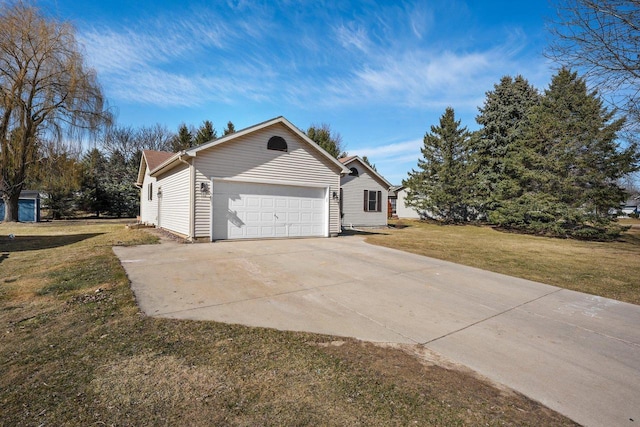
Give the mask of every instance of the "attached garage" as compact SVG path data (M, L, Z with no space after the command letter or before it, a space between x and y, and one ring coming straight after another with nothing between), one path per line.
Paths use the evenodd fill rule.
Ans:
M327 188L309 187L246 182L238 182L219 180L213 180L212 185L213 189L212 206L213 240L228 239L258 238L309 237L328 237L328 207Z
M340 177L350 171L282 116L178 153L144 152L137 183L141 189L141 216L147 222L190 239L204 239L213 240L336 236L340 231L340 213L339 209ZM154 158L165 159L152 167Z

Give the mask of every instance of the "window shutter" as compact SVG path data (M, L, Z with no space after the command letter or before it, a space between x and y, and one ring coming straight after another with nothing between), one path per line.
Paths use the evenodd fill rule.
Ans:
M382 192L380 191L378 191L377 194L377 212L381 212L382 202L381 196Z
M364 210L365 212L368 211L368 200L369 194L368 190L364 190Z

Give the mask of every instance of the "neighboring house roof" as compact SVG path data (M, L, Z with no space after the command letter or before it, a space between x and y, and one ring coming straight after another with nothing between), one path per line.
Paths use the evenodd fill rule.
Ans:
M330 162L340 169L342 174L349 174L349 169L344 167L341 163L323 149L303 132L282 116L275 118L249 127L221 137L204 144L173 154L158 165L153 168L149 165L150 173L153 177L163 171L169 170L179 164L182 159L186 159L197 156L198 152L226 143L235 139L256 131L276 124L282 124L306 142Z
M349 157L340 158L339 160L346 168L350 164L356 160L358 160L360 164L368 170L370 174L376 178L384 184L388 189L393 186L383 177L376 171L362 160L359 156L347 156Z
M404 186L402 185L392 185L389 190L389 196L394 197L398 196L397 195L397 192L404 188Z
M152 170L156 168L176 154L172 152L149 150L144 150L142 154L142 159L141 164L139 170L137 181L137 185L142 185L143 180L144 178L145 168Z

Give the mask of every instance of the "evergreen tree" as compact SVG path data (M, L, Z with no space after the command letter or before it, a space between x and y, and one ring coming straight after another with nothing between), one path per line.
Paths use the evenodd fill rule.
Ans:
M602 239L617 235L620 231L620 227L610 226L609 212L618 208L621 201L625 200L625 192L616 184L620 178L637 169L639 160L637 147L633 144L622 150L616 141L617 133L624 125L624 119L614 119L615 112L606 110L596 91L588 91L584 79L578 78L577 73L562 68L553 78L540 103L532 109L527 125L518 143L518 156L514 164L518 171L519 193L490 215L491 221L504 226L555 235Z
M408 189L407 205L415 208L426 216L448 222L457 222L469 220L468 201L469 194L468 173L469 143L470 135L466 127L460 127L460 121L455 119L454 108L448 107L440 119L439 126L431 126L431 132L426 134L424 138L424 145L421 151L424 158L418 160L418 171L412 169L407 180L403 181L403 185Z
M344 157L345 155L341 134L333 132L328 124L324 123L320 125L311 125L307 131L307 136L315 142L332 156L336 158Z
M227 135L236 132L234 124L230 121L228 121L227 126L224 130L223 133L223 135Z
M172 139L170 143L170 147L173 152L177 152L188 149L194 145L194 141L193 136L187 125L183 123L179 126L178 133Z
M499 207L502 200L508 199L514 196L518 192L517 172L513 167L513 157L518 155L516 146L525 126L527 117L532 107L539 103L540 97L537 90L532 86L521 76L512 77L504 75L499 84L494 85L494 90L486 93L486 98L483 106L479 108L480 114L476 117L476 121L481 127L472 137L473 160L474 204L481 214L485 215Z
M193 145L201 145L217 138L217 132L214 127L211 121L205 120L201 126L198 130L195 137L193 141Z
M372 169L377 172L377 170L374 164L370 162L367 156L363 156L362 159L364 163L368 165Z
M109 202L107 192L105 185L108 178L107 173L107 160L99 149L95 148L84 155L82 162L83 172L82 177L81 188L76 202L79 209L85 211L94 213L96 217L108 210Z

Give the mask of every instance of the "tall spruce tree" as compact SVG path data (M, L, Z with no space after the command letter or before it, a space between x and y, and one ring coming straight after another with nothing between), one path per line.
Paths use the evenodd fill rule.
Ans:
M311 125L306 132L307 136L315 142L332 156L338 158L346 156L345 148L343 144L341 135L339 133L333 132L328 124L324 123L320 125Z
M602 239L614 236L620 231L619 227L610 226L610 211L617 209L625 197L624 191L616 184L620 178L637 169L639 160L637 147L632 144L622 150L617 141L617 133L624 124L624 118L614 119L615 112L606 110L596 91L589 91L584 80L568 69L561 69L553 78L540 103L532 109L527 124L517 145L518 156L515 163L518 174L519 190L516 196L507 201L490 216L491 220L501 225L554 235Z
M211 121L205 120L198 130L193 141L194 145L201 145L210 141L217 138L217 132L213 125Z
M412 170L403 184L408 190L406 204L422 212L424 216L448 222L460 222L469 220L468 200L470 195L468 168L470 134L465 127L460 127L460 120L455 120L454 108L448 107L440 119L439 126L431 126L431 132L426 134L424 138L424 145L421 151L424 159L418 159L418 170Z
M179 127L178 134L173 137L170 142L170 147L173 152L177 152L188 149L194 145L194 141L192 132L189 129L186 124L182 123Z
M518 191L517 177L513 165L512 158L518 155L516 145L525 126L527 117L532 107L539 103L540 96L537 90L523 77L519 75L514 78L505 75L498 84L494 85L494 90L487 92L484 104L479 109L480 114L476 117L476 121L481 127L472 137L473 161L474 204L480 213L486 215L500 206L501 201L513 197Z
M223 135L227 135L236 132L234 124L230 121L229 120L226 127L223 131Z

